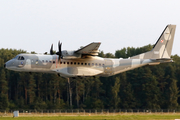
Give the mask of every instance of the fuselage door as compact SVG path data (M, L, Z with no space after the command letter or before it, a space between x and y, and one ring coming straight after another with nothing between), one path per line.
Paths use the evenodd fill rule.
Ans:
M110 60L105 60L104 72L107 74L112 74L113 70L112 72L112 61Z

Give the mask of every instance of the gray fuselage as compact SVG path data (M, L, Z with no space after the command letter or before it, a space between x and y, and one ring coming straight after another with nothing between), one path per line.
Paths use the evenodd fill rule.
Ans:
M117 59L103 58L95 56L87 56L86 58L74 59L62 59L58 62L58 55L49 55L29 54L19 54L14 58L5 63L6 68L12 70L16 71L33 72L34 72L55 73L61 75L59 76L68 77L89 76L102 76L106 77L110 76L129 70L146 65L158 64L161 62L151 60L149 59Z

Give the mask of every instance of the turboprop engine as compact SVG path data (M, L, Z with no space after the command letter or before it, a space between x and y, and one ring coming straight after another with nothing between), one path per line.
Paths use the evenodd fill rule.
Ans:
M62 46L62 42L61 44L59 40L58 45L58 49L59 51L55 53L53 51L53 43L51 46L50 53L51 55L55 54L59 56L59 62L61 58L62 59L71 59L86 58L92 56L98 56L99 50L98 50L100 43L92 43L75 51L76 50L63 50L63 51L61 50Z
M62 46L62 42L61 44L59 40L58 45L58 49L59 51L55 53L57 55L59 55L59 60L62 59L74 59L81 58L81 54L77 53L76 54L74 50L62 50L64 51L61 50ZM53 44L51 45L50 54L53 55L54 53L53 50Z
M74 59L81 58L81 54L75 53L75 51L71 50L73 51L69 50L63 50L62 53L63 59Z

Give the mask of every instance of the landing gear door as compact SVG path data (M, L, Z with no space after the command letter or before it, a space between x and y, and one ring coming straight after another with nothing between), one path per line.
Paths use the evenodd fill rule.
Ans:
M105 66L104 70L105 68L104 72L107 74L112 74L113 73L112 68L112 61L110 60L105 60Z

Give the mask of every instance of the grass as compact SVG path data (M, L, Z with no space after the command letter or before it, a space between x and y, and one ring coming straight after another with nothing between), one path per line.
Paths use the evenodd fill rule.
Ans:
M121 115L109 116L111 115L105 116L100 116L102 115L96 116L41 116L43 117L39 116L35 116L19 117L14 118L12 117L0 117L0 120L16 120L14 119L19 120L60 120L58 119L65 120L87 120L85 119L90 120L171 120L180 119L180 114L150 114L152 115L146 114L130 115L126 114L128 115Z

